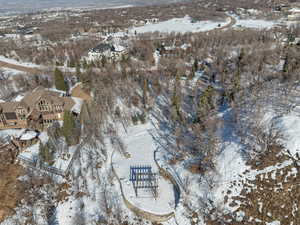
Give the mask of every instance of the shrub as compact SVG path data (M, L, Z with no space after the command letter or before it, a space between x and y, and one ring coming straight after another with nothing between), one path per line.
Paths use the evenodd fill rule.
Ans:
M136 115L132 115L134 116L131 116L133 124L136 125L138 124L139 117Z
M143 113L139 115L139 119L143 125L144 123L145 125L146 121L147 116L145 112L143 112Z

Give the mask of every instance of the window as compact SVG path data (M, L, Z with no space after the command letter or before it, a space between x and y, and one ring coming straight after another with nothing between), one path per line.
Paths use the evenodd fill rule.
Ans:
M41 111L50 111L49 103L44 100L41 100L38 104L40 112Z

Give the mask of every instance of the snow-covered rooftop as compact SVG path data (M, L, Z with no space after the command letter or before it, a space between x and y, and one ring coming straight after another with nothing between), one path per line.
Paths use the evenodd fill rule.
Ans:
M26 131L18 138L23 141L31 140L37 137L38 135L38 133L34 131Z
M289 12L296 13L300 13L300 8L293 8L289 10Z
M83 100L79 98L75 97L72 97L72 98L75 103L75 104L71 109L71 111L77 113L78 115L81 111L82 106L83 104Z

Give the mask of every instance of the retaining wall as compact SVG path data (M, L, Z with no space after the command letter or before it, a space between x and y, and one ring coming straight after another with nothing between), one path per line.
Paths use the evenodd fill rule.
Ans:
M179 202L179 201L181 194L181 190L179 185L176 180L169 171L168 171L160 166L156 159L156 152L158 151L155 151L154 154L154 160L156 164L159 169L159 174L165 178L166 179L170 180L170 181L173 185L174 186L174 190L176 193L175 204L175 208L176 208Z

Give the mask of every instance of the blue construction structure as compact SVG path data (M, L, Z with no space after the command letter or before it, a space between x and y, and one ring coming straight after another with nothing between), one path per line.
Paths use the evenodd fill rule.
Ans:
M149 189L152 193L154 198L156 199L158 194L157 189L158 189L157 174L152 172L152 167L148 165L139 165L137 166L130 166L130 175L129 180L132 182L134 190L135 190L136 197L138 197L138 189Z

